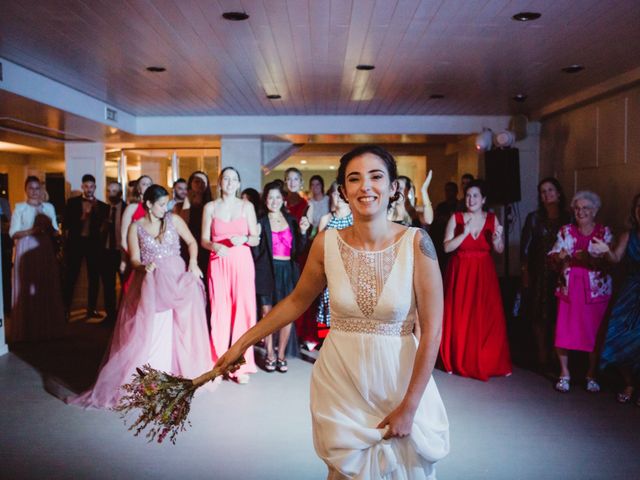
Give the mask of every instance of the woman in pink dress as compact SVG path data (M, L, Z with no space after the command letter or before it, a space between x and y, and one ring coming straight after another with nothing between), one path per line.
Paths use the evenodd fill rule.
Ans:
M570 375L568 360L570 350L589 352L589 368L586 380L586 390L593 393L599 391L600 387L595 378L598 362L598 353L596 347L597 334L607 309L612 293L612 280L605 270L613 259L611 250L612 236L609 228L595 222L595 217L601 204L599 197L591 191L578 191L571 202L575 218L575 224L564 225L558 233L556 242L549 254L560 272L559 285L556 291L558 302L555 345L561 368L559 380L555 386L556 390L565 393L570 390Z
M225 167L219 177L220 198L207 204L204 208L201 245L211 251L209 268L207 276L209 288L211 312L211 335L214 361L224 354L234 342L256 323L255 269L250 247L258 245L259 239L255 210L251 202L239 199L240 185L240 176L234 167ZM242 384L249 383L249 374L257 371L253 351L249 350L245 357L246 363L232 375L233 379Z
M197 243L184 221L178 216L166 212L169 194L161 185L151 185L145 192L143 199L146 212L145 217L130 225L128 235L129 254L133 270L131 285L123 296L113 336L97 380L93 388L79 396L69 399L68 402L84 407L110 408L116 405L122 395L121 385L129 382L137 367L148 363L154 368L189 378L212 367L211 352L207 334L204 291L201 280L202 274L197 264ZM180 237L188 245L190 256L188 269L180 255Z

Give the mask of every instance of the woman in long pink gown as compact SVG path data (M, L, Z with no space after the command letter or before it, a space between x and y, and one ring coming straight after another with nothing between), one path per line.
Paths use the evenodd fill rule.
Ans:
M130 382L136 368L147 363L154 368L190 378L212 367L212 362L206 322L204 289L201 280L202 274L197 265L197 244L183 220L177 216L165 212L169 198L167 190L158 185L151 185L144 194L145 217L129 226L128 244L133 271L131 285L123 296L113 337L96 382L92 388L79 396L68 399L69 403L85 407L110 408L116 405L122 395L121 385ZM180 237L186 242L189 248L190 258L188 269L180 255Z
M237 170L232 167L227 167L221 171L219 179L220 198L206 205L203 214L201 245L211 251L209 267L207 276L210 296L211 314L211 335L214 361L224 354L233 343L256 323L255 269L250 247L258 245L259 239L255 210L251 202L237 198L240 191L240 178ZM246 363L230 377L243 384L249 381L249 374L257 371L253 352L250 348L245 355Z

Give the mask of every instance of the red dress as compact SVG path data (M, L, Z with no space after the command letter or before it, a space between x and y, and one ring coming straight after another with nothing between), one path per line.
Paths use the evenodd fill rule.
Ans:
M445 289L443 331L440 354L445 371L486 381L492 376L503 376L512 373L512 368L506 331L506 325L496 271L491 255L491 240L494 229L495 215L489 212L482 230L477 239L469 234L454 253L449 261L445 277ZM455 213L456 226L455 235L459 235L464 229L463 213Z

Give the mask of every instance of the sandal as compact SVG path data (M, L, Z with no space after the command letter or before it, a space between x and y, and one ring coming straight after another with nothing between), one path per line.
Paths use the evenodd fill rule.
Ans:
M288 366L287 361L283 359L283 360L278 359L276 362L276 366L277 370L281 373L286 373L288 370Z
M633 387L625 387L625 389L616 395L616 399L619 403L623 404L630 403L632 398L633 392L634 391Z
M273 359L266 358L264 362L264 367L267 372L272 372L276 370L276 361L277 360Z
M598 382L594 379L589 377L586 377L586 390L591 393L598 393L600 390L600 386Z
M558 381L555 386L556 390L562 393L568 393L570 389L570 377L568 376L560 376Z

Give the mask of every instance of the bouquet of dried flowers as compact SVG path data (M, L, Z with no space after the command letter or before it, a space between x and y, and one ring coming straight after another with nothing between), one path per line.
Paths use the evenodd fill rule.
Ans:
M131 383L126 384L121 387L126 393L113 410L120 412L123 420L130 411L138 409L141 411L136 421L129 427L130 431L135 430L136 437L149 426L146 437L150 441L156 440L160 444L168 435L170 440L174 445L178 433L185 430L187 425L191 425L188 419L192 399L196 390L201 386L221 375L226 373L215 368L192 380L170 374L154 369L148 364L136 370ZM242 356L229 370L246 362Z

